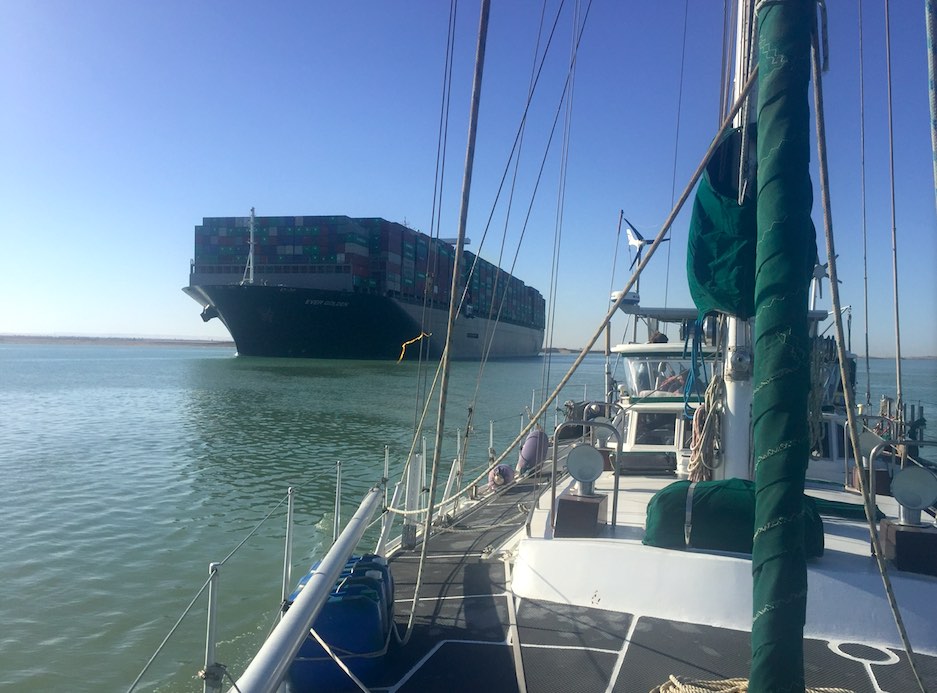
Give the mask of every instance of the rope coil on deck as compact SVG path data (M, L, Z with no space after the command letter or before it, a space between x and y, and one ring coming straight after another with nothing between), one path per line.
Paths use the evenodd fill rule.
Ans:
M693 680L671 675L668 681L650 691L652 693L747 693L749 681L743 678L736 678L716 680ZM850 689L829 687L805 688L806 693L855 693Z

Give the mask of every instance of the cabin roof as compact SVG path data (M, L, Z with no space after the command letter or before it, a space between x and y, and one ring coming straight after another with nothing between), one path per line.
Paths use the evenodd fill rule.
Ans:
M611 351L631 357L638 357L644 355L651 356L655 358L664 357L669 357L677 359L690 358L692 352L688 345L685 349L683 343L646 343L620 344L612 347ZM712 346L704 346L700 348L704 355L709 356L717 354L717 349Z

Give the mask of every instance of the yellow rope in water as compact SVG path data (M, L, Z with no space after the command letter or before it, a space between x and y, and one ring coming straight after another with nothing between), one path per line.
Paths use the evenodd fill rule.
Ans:
M432 336L432 333L421 332L419 336L403 343L401 349L400 355L398 359L398 364L404 358L407 346L421 340L423 338Z
M748 689L748 679L738 678L706 681L702 680L689 680L671 675L668 681L650 691L650 693L746 693ZM850 689L821 687L819 688L807 688L805 693L854 693Z

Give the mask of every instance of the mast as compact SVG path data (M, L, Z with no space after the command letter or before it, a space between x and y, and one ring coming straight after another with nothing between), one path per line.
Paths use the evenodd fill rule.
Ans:
M249 236L249 249L247 262L241 284L254 284L254 259L255 237L255 210L253 206L250 211Z
M752 400L752 351L749 321L730 315L727 319L726 353L723 362L723 375L725 383L725 395L722 439L723 445L723 463L712 472L715 479L740 478L751 479L751 439L750 420ZM752 9L750 0L740 0L736 9L736 43L733 91L731 102L737 101L750 72L750 56ZM739 185L740 203L744 192L747 164L743 145ZM753 109L744 106L735 119L734 127L741 127L749 119Z
M792 0L782 3L761 3L758 10L759 34L757 239L755 287L753 435L756 493L752 562L753 586L752 658L749 691L804 691L803 633L807 598L807 573L804 549L804 482L810 450L807 411L810 375L810 346L807 316L809 285L816 258L816 239L811 217L812 189L809 172L810 146L810 122L809 99L811 33L815 28L815 0Z
M450 344L460 298L461 263L465 240L469 199L473 168L475 143L490 6L490 0L482 0L479 29L476 53L476 60L470 111L469 131L464 171L458 230L451 288L449 312L445 342L442 354L439 403L435 437L428 506L431 510L435 502L436 489L442 449L450 368ZM430 527L432 520L432 512L426 512L421 557L425 558Z

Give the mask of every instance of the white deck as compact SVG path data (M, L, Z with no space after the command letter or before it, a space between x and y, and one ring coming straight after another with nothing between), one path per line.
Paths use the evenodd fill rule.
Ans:
M530 537L520 537L513 573L513 591L519 597L604 609L695 624L710 625L744 631L750 630L752 611L751 557L711 552L671 550L642 545L646 506L653 494L675 480L671 477L621 476L616 528L611 528L612 498L608 501L609 524L599 537L588 539L550 539L549 520L550 490L546 491L532 517ZM858 642L879 647L902 648L895 623L884 596L883 583L870 552L869 534L865 523L824 516L825 555L808 563L808 598L805 636L829 641L833 647L840 642ZM891 579L914 650L937 656L937 621L933 607L937 600L937 578L899 571L889 564ZM830 487L808 489L809 495L860 504L859 495ZM614 476L608 471L596 482L596 493L613 494ZM890 496L877 497L878 507L890 517L897 515L897 506ZM556 494L567 493L574 483L569 479L560 481Z

